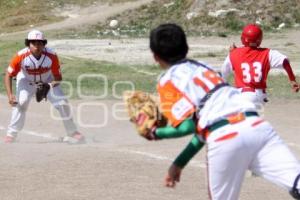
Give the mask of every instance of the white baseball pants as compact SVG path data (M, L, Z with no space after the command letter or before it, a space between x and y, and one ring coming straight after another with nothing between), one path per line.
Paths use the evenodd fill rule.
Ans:
M12 110L12 114L10 123L8 127L7 135L16 137L18 132L24 127L26 112L30 101L36 90L36 85L32 84L27 80L23 78L18 80L16 84L16 97L18 104ZM57 109L59 113L62 118L63 123L67 133L70 136L74 134L77 130L77 128L73 121L71 114L71 110L65 97L61 89L60 84L57 87L51 88L47 96L47 100L50 101L53 106Z
M241 187L246 171L249 170L255 174L261 176L270 181L289 190L293 187L294 181L297 176L300 172L300 165L298 161L274 130L270 124L258 117L247 117L244 121L231 125L227 125L212 132L207 138L208 150L207 154L208 164L208 176L210 195L213 200L238 200ZM234 136L236 137L228 137L229 135Z
M242 92L242 89L239 89L241 92L243 98L254 103L259 110L266 102L265 103L265 99L267 99L267 94L265 93L260 89L255 89L255 91L250 91Z

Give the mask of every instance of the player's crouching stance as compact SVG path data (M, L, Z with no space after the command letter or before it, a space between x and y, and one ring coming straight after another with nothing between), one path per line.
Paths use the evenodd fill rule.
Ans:
M160 139L166 136L186 135L191 133L197 132L189 144L170 167L166 179L166 186L173 187L180 180L181 170L192 157L207 143L208 175L210 194L212 200L235 200L239 198L239 194L246 170L250 170L256 174L288 189L296 199L300 199L298 180L297 176L300 172L300 164L269 123L258 116L255 106L252 102L243 100L240 92L227 84L218 74L209 67L186 58L188 47L185 34L181 28L174 24L164 24L151 31L150 46L156 61L165 72L160 78L157 86L164 116L167 117L171 126L156 129L152 134L156 135L153 139Z
M47 41L44 37L43 33L37 30L34 30L29 32L25 42L26 47L18 52L16 56L14 56L6 72L5 79L5 85L9 102L12 107L12 114L11 119L4 142L9 143L15 142L17 136L17 132L23 128L25 120L25 114L32 96L36 93L36 98L38 102L44 98L48 99L59 112L63 120L63 123L68 136L63 139L64 142L73 143L84 143L84 136L76 130L77 128L72 119L70 109L67 100L62 91L59 83L62 79L58 57L53 50L46 47ZM16 76L16 96L13 95L12 84L12 78Z

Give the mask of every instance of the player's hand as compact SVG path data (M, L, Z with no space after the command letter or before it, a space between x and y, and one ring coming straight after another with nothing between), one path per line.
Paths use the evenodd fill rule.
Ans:
M52 88L58 86L60 83L60 81L53 81L49 83L50 87Z
M229 48L229 52L235 49L236 48L238 47L234 44L236 43L233 43Z
M151 141L159 139L156 135L156 131L157 127L155 126L153 126L148 132L145 136L146 139Z
M12 94L8 96L9 104L12 106L16 106L18 104L16 100L16 97Z
M299 84L295 81L292 81L290 82L293 92L298 92L300 88Z
M169 169L168 172L168 173L165 179L165 186L168 187L174 188L176 186L176 182L180 182L180 178L182 169L174 164L172 164Z

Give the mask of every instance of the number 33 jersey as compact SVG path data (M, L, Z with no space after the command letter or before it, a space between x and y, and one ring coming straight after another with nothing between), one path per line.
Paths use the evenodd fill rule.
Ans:
M174 128L187 118L192 116L195 113L197 113L198 125L201 129L221 119L230 114L235 113L255 110L254 104L249 101L243 101L238 89L229 86L220 75L205 64L196 62L191 60L186 60L175 64L168 69L160 78L158 82L157 88L160 98L160 103L162 112Z
M236 48L231 51L229 55L226 59L222 67L222 74L225 79L233 70L234 74L235 86L239 88L249 87L256 89L265 89L267 85L266 85L268 73L271 68L282 68L283 61L288 57L275 50L271 50L267 48L261 48L253 49L249 47L242 47L240 48Z

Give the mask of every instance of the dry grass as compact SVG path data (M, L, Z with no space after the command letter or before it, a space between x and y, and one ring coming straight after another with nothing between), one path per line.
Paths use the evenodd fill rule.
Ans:
M64 18L59 16L53 10L57 8L63 9L71 5L86 6L97 3L120 3L135 0L46 0L42 1L38 0L1 0L0 5L0 33L4 33L17 31L24 30L37 26L54 22L59 21Z

